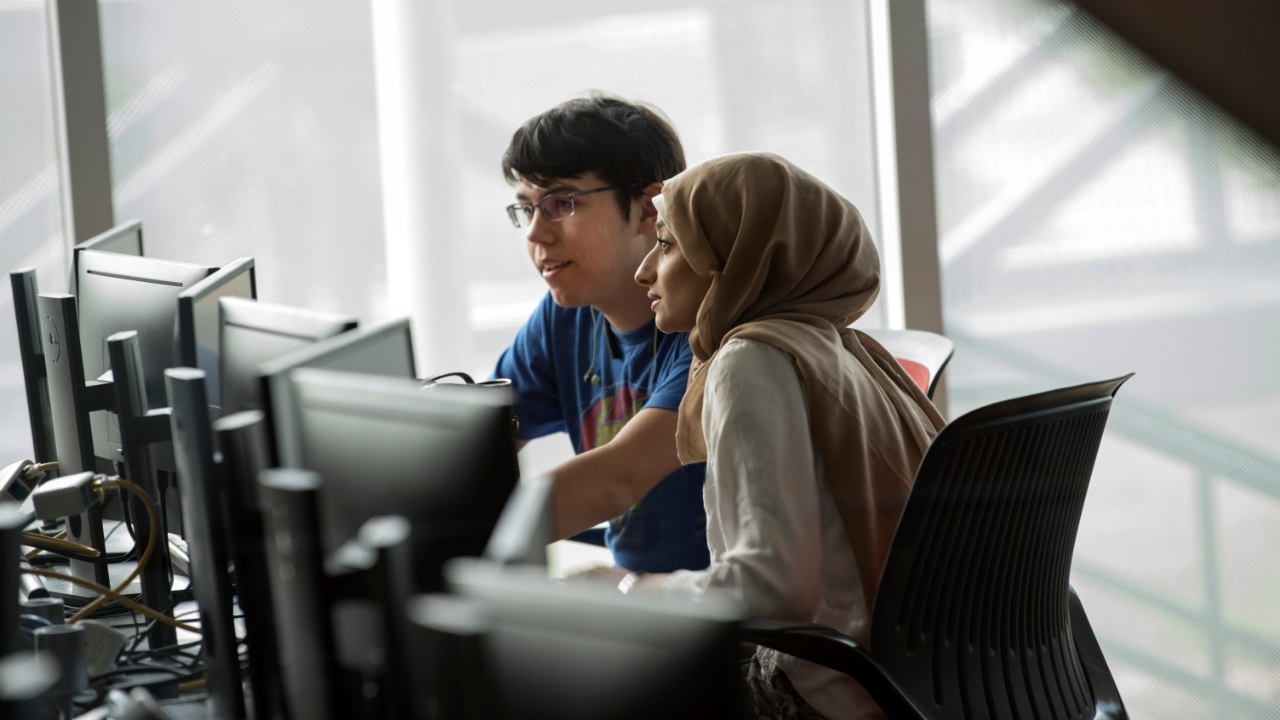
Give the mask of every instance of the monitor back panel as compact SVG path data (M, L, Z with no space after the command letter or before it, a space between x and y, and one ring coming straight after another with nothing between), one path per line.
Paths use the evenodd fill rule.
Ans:
M222 378L220 395L210 395L219 398L223 416L242 411L263 409L263 404L259 367L265 363L287 355L325 339L353 330L358 326L358 319L353 316L317 312L288 306L254 302L240 298L219 298L219 374Z
M256 298L256 279L253 258L241 258L178 294L178 322L175 340L175 357L178 365L204 370L206 379L206 390L215 418L220 415L221 402L220 343L220 322L219 299L223 297Z
M284 409L294 407L293 390L288 378L290 372L300 368L311 368L406 379L414 378L416 372L409 319L405 318L358 329L314 344L259 366L263 408L267 416L277 460L281 466L306 467L299 464L299 448L295 441L297 433L293 426L293 413Z
M296 445L298 466L319 473L324 481L320 505L325 551L330 552L355 536L363 522L378 515L404 515L413 526L419 580L429 587L437 582L443 560L460 555L480 555L518 479L509 394L458 386L455 392L421 392L413 380L304 369L294 372Z
M141 221L133 220L119 224L75 246L73 250L71 273L68 292L75 295L79 294L78 284L79 278L80 252L90 250L138 256L144 255L144 248Z

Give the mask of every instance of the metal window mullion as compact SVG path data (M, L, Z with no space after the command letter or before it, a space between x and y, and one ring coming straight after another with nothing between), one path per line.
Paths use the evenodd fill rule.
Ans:
M875 113L877 175L886 282L884 286L888 326L944 332L942 308L934 166L925 0L871 0L869 8ZM935 393L934 404L946 415L945 377Z
M380 169L389 305L397 313L408 313L413 320L417 366L434 372L470 356L472 334L468 288L471 281L464 259L464 223L458 212L465 204L457 174L462 166L462 101L457 89L457 25L461 4L451 1L389 0L371 3Z
M71 246L110 228L114 222L114 218L102 59L99 29L99 10L97 0L47 0L50 64L58 166L60 181L65 249L69 256Z

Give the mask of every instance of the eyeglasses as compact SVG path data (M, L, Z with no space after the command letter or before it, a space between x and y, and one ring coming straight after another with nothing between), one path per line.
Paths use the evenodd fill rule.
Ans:
M506 207L507 215L515 228L527 228L532 224L536 208L540 210L544 219L551 222L558 222L573 215L575 211L575 197L612 190L624 189L624 186L613 185L588 189L548 194L535 204L518 203Z

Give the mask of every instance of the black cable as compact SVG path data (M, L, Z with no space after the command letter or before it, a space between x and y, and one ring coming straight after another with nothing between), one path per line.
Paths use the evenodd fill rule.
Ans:
M178 643L157 648L150 648L134 650L128 652L132 657L139 658L154 655L161 655L167 653L178 652L192 648L198 647L202 644L202 640L197 639L183 643Z
M113 600L107 604L90 613L89 617L94 619L109 618L113 618L136 614L135 611ZM137 602L141 602L141 595L133 595L128 597Z
M158 620L152 618L135 635L131 647L123 652L132 652L137 651L138 645L146 638L146 634L150 631ZM176 598L171 598L169 603L160 612L165 615L170 615L180 600Z
M129 654L130 661L137 663L151 658L172 659L176 660L181 658L185 667L191 668L200 662L203 640L190 641L192 642L178 644L161 648L135 651ZM197 649L196 653L188 654L184 651Z
M176 668L154 665L125 665L109 670L94 677L91 682L103 682L111 678L124 675L160 672L169 673L178 678L186 676L189 672L184 668Z
M120 524L125 526L126 530L129 534L136 548L138 544L138 534L134 526L130 509L130 498L124 489L117 489L117 493L119 497L121 505L122 522Z
M126 552L112 554L112 556L120 559L120 561L133 561L137 559L140 551L140 545L134 536L130 526L124 521L115 524L104 538L104 544L109 541L112 535L119 530L120 526L125 526L131 537L132 546ZM122 508L122 513L127 517L128 508L127 497L122 497L127 493L121 489L116 491L121 495L120 501Z

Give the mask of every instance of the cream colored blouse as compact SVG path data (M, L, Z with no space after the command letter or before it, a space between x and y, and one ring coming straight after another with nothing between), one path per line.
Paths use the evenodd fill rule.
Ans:
M743 600L751 617L812 622L832 626L853 637L865 637L869 618L854 557L833 498L823 478L821 462L813 443L800 379L788 358L772 345L749 339L733 339L722 348L708 374L702 417L708 453L704 495L711 562L709 569L643 577L630 591L696 597L713 587L727 590ZM832 718L883 717L862 687L845 675L762 647L759 652L762 667L778 666L810 705Z

